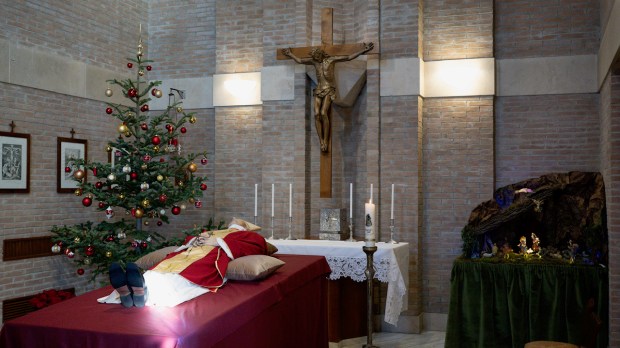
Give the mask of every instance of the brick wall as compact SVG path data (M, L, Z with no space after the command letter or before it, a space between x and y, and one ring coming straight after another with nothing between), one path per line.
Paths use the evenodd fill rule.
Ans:
M582 171L597 171L599 167L599 135L598 94L579 94L575 95L561 95L506 97L497 98L496 109L496 186L500 187L515 182L553 172Z
M476 205L492 196L493 184L493 97L479 97L477 98L437 98L425 99L423 109L423 203L424 209L422 237L423 269L424 286L423 293L423 312L438 313L447 313L449 301L449 285L450 273L454 259L462 253L460 233L468 218L471 211Z
M423 13L424 29L423 43L424 51L423 57L425 61L472 58L485 58L493 56L493 0L485 0L464 1L456 0L438 0L436 1L425 1Z
M418 2L414 1L404 3L398 0L390 0L386 1L381 1L381 50L382 59L398 58L405 57L418 57L418 37L419 33L418 20L420 16L418 9Z
M523 1L519 0L495 0L495 57L499 59L514 58L560 56L594 54L598 51L600 36L600 30L599 1L586 0Z
M125 58L134 54L138 38L139 23L143 25L143 39L148 40L146 29L148 16L146 0L130 0L119 3L115 1L92 1L84 2L77 6L72 2L57 0L47 0L39 1L27 0L25 1L3 1L1 5L2 13L0 20L0 37L23 46L36 47L47 52L112 70L124 71Z
M216 60L216 73L254 72L259 71L262 65L263 11L261 5L262 1L252 0L240 0L236 1L218 0L216 4L216 44L215 48Z
M196 0L188 1L159 0L155 1L148 1L149 10L148 15L148 31L151 39L148 58L158 62L158 69L153 70L152 78L161 78L171 76L175 78L187 78L209 76L215 73L215 50L216 44L215 35L216 31L215 0Z
M601 97L601 169L605 182L607 206L607 221L609 237L609 290L610 306L609 311L610 315L609 330L610 334L609 341L609 347L620 346L620 319L618 318L620 298L620 260L617 256L620 252L620 223L617 212L620 208L618 203L619 189L618 168L620 164L618 158L618 151L620 144L617 134L614 130L618 128L618 115L620 111L620 75L613 73L606 78L600 91Z

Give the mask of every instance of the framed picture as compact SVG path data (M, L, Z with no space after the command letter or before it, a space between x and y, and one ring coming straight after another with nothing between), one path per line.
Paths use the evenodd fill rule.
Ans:
M29 193L30 171L30 134L20 134L16 133L0 132L0 193Z
M75 189L78 188L77 182L73 178L74 173L79 169L83 169L83 165L78 167L75 162L78 158L87 161L87 141L76 139L59 137L57 141L57 192L62 193L70 193L75 192ZM86 180L86 174L85 172L84 180Z

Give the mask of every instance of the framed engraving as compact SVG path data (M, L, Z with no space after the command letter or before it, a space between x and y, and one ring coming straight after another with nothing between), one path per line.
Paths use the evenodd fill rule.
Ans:
M83 169L83 166L78 166L76 162L77 159L82 159L85 163L87 160L87 141L76 139L59 137L57 141L57 192L62 193L70 193L75 192L75 189L78 188L78 182L73 177L76 170ZM86 180L86 174L85 172L83 180Z
M16 133L0 132L0 193L29 193L30 171L30 135Z

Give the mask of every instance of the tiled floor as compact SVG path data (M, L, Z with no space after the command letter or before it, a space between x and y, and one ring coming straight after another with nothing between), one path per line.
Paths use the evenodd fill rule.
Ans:
M430 331L419 334L385 333L384 332L374 333L372 337L372 341L373 345L382 348L443 348L445 341L445 332L433 331ZM344 340L338 343L330 343L330 348L360 348L367 343L367 336Z

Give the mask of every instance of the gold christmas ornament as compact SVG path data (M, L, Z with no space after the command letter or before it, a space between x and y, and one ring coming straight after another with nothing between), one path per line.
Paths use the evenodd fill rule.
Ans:
M139 70L138 72L139 76L144 76L144 74L145 74L143 70Z
M155 152L159 152L160 149L159 146L155 145L153 148L154 153Z
M146 164L142 164L141 167L142 170L147 170L148 169L148 165Z
M81 196L82 194L82 189L80 188L76 189L74 192L75 196Z
M189 120L190 123L192 124L196 123L197 120L195 116L191 116Z
M164 176L162 175L157 175L157 181L161 182L162 181L164 180Z
M141 205L145 208L148 208L150 205L150 201L148 199L144 199L141 204L143 204Z
M75 171L74 174L75 179L80 180L84 178L85 174L85 172L84 171L80 169L80 170Z
M79 244L81 240L80 237L76 237L75 236L74 241L77 245L78 242Z
M125 137L130 137L131 136L131 132L129 131L127 131L124 133Z
M188 200L188 201L190 204L194 204L195 203L195 199L192 197L191 196Z
M91 259L87 257L86 257L83 262L84 262L85 265L90 265L91 263Z
M193 173L197 171L198 167L195 163L191 162L188 166L188 170Z
M106 251L105 255L106 255L107 258L111 258L112 256L112 252L110 251Z
M163 95L162 91L158 89L155 93L155 95L157 98L161 98Z
M111 152L112 151L112 147L108 144L105 148L106 153L107 152Z
M183 108L181 106L177 106L176 110L178 113L182 113L183 112Z
M135 212L135 217L138 218L142 218L144 214L144 212L141 208L137 208Z
M124 198L125 200L125 195L126 194L123 193L119 194L119 199L123 200Z
M123 123L124 124L121 124L118 128L118 132L122 134L123 134L129 131L128 127Z
M113 92L111 88L110 90L109 86L105 91L105 95L108 97L112 97L113 96Z
M127 112L127 116L130 117L135 117L135 113L134 113L130 111L131 112Z

